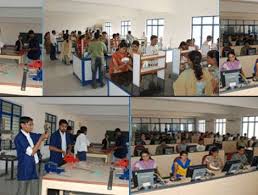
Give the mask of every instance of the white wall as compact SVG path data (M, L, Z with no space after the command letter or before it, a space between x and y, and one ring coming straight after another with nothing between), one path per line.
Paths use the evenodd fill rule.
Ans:
M50 11L48 10L45 15L46 21L45 31L50 31L53 29L60 31L67 29L72 30L80 30L84 31L86 27L92 26L95 24L103 24L106 22L112 22L112 32L120 32L120 24L121 20L132 20L132 32L134 36L141 37L143 31L145 31L145 25L146 19L157 18L165 18L164 47L170 45L177 48L180 42L191 37L191 32L192 16L211 16L218 15L218 0L199 0L191 1L187 0L175 1L175 0L170 3L165 5L170 6L169 11L165 12L159 12L158 7L163 2L156 2L156 10L152 12L148 11L143 11L140 6L139 9L127 9L119 7L102 6L98 6L97 10L89 9L83 13L77 13L72 11L72 10L60 12L53 12L54 8Z
M40 21L39 19L35 19L31 18L32 19L22 18L8 18L0 17L0 30L1 28L0 40L4 43L10 45L15 45L15 43L18 38L19 33L22 32L27 32L30 30L34 30L35 33L41 33L42 27L41 29Z

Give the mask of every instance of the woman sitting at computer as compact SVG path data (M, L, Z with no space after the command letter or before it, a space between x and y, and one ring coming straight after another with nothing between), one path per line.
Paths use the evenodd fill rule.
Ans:
M204 165L207 165L207 168L212 171L219 171L223 168L223 164L222 160L219 156L219 151L217 147L214 147L210 150L209 155L205 156L203 162Z
M236 57L235 52L231 50L228 54L227 57L228 57L227 61L223 63L220 67L220 68L222 71L231 70L237 70L242 68L242 66L240 62Z
M140 156L141 156L140 160L134 163L133 166L133 171L143 170L156 169L157 167L155 160L152 159L148 150L145 150L141 152Z
M174 91L175 96L213 96L212 77L208 70L204 69L201 64L202 60L202 56L200 52L198 51L191 51L188 55L188 62L190 66L190 68L183 71L173 85Z
M257 59L254 66L254 78L253 76L254 80L254 81L258 81L258 59Z
M191 167L191 161L192 160L188 159L188 152L184 151L180 152L180 157L176 158L173 163L171 168L172 174L173 175L171 179L172 180L183 177L186 177L187 170L190 165Z

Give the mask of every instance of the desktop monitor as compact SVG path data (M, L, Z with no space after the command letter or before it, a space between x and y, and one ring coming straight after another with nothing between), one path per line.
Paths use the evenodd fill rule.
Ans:
M209 151L213 148L217 146L213 144L209 144L207 145L206 146L205 151Z
M247 51L247 55L256 55L256 48L249 48Z
M241 161L239 160L230 160L232 161L227 161L222 171L222 172L226 172L227 174L228 175L237 173L240 169L242 165Z
M255 156L255 158L254 156L251 164L251 167L256 167L257 171L258 169L258 156Z
M236 70L231 70L221 71L221 78L222 86L227 88L231 87L231 88L235 87L239 84L241 76L240 77L241 71L241 69L234 69Z
M133 181L135 189L137 186L138 190L145 189L149 189L153 187L154 186L155 170L156 169L150 169L146 170L142 170L134 171L133 174Z
M155 145L159 145L160 143L160 141L159 140L155 140L154 143Z
M207 173L207 165L198 165L196 166L191 166L188 168L186 177L190 177L192 181L200 180L201 179L205 177Z
M186 150L188 150L186 151L190 153L197 152L197 145L188 145Z
M168 155L174 154L175 152L175 148L173 147L165 147L163 150L163 154Z

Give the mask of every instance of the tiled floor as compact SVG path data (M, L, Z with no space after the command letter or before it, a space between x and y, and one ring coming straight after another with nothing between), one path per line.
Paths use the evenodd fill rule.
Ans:
M44 60L45 71L44 90L44 95L49 96L106 96L107 94L107 89L106 87L94 89L91 88L91 85L87 86L81 86L80 82L79 81L73 74L73 70L72 65L67 65L63 64L60 60L52 61L50 61L49 56L44 55Z

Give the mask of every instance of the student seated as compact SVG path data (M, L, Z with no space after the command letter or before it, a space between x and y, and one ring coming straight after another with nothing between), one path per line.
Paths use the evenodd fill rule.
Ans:
M205 151L206 147L204 144L204 139L199 139L199 140L198 144L196 148L197 152L201 152Z
M145 150L141 152L140 156L141 156L140 160L135 162L133 165L132 170L135 171L142 170L155 169L157 168L157 164L156 164L155 160L152 159L150 154L148 150Z
M151 42L149 46L146 47L146 54L149 55L157 55L159 50L158 43L158 36L154 35L152 35L150 39Z
M183 71L179 76L179 77L174 83L173 87L175 96L209 96L213 95L212 81L212 77L208 70L204 69L201 64L202 58L202 54L198 51L191 51L188 55L188 62L190 66L190 68Z
M245 147L239 146L237 150L238 150L237 153L233 154L231 161L232 160L240 160L242 164L241 168L243 168L247 165L249 164L248 161L248 160L245 154Z
M252 48L250 47L250 43L247 41L245 41L244 45L241 49L240 55L243 56L248 55L248 49Z
M165 140L162 140L160 145L158 146L157 146L155 154L158 155L163 155L164 153L164 149L169 146L167 145Z
M112 56L112 58L111 63L109 69L109 74L112 76L114 74L125 72L127 72L132 69L132 62L130 58L129 57L128 50L127 52L128 47L127 43L124 41L123 41L119 44L119 48Z
M227 61L223 63L220 67L220 68L222 71L229 70L237 70L242 68L242 66L239 60L237 59L234 51L230 51L227 56L228 57Z
M186 177L188 167L191 166L191 161L192 160L188 159L188 153L185 151L181 151L180 153L180 157L177 157L174 161L172 165L171 170L173 176L172 176L171 180L174 180L176 178Z
M243 136L242 137L241 135L240 140L237 141L237 147L245 147L243 148L247 147L247 144Z
M187 149L186 139L184 138L182 138L181 141L181 143L177 145L177 152L179 153L183 151L186 151Z
M222 160L219 156L219 151L217 147L214 147L210 150L209 155L205 156L203 160L203 164L208 166L207 167L207 168L212 171L218 171L222 170L223 166L223 164Z
M140 137L141 146L142 145L146 145L146 137L144 133L142 133Z

